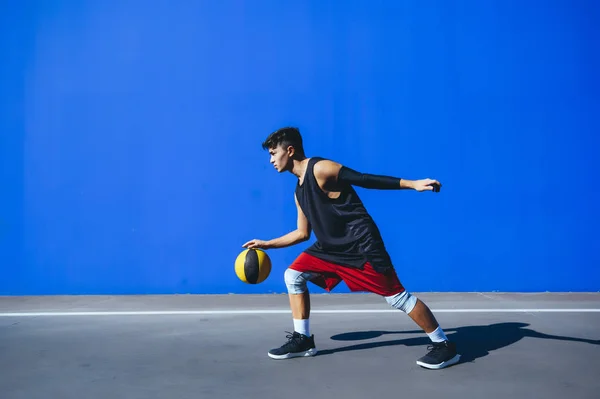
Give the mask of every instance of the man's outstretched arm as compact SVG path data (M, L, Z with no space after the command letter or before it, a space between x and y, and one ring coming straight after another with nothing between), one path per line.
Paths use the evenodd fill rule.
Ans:
M315 164L315 175L327 181L353 185L365 188L390 190L407 189L412 189L418 191L430 191L439 192L441 188L441 184L436 180L432 179L410 180L391 176L362 173L332 161L322 161Z

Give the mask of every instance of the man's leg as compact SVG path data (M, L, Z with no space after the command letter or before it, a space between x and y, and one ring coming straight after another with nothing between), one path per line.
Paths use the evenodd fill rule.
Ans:
M288 340L285 344L278 348L271 349L268 353L269 357L276 359L286 359L296 357L314 356L317 352L314 340L314 336L310 334L309 322L310 310L310 295L307 286L307 282L314 278L319 278L318 274L310 272L303 272L289 268L285 271L284 277L288 293L294 328L294 332L287 336Z
M412 311L408 314L416 324L428 334L432 333L440 326L428 306L419 299L417 299L414 307Z
M443 342L448 340L432 312L426 304L405 290L400 293L385 297L388 303L393 307L403 311L427 334L433 343Z
M309 321L310 311L310 295L307 289L304 293L289 293L290 307L291 308L294 325L294 330L299 333L310 337Z
M310 296L307 285L309 281L330 292L342 280L335 272L335 267L331 264L306 253L302 253L284 273L284 278L288 293L294 326L294 332L287 337L288 341L282 347L269 350L269 357L276 359L286 359L291 357L314 356L317 352L314 342L314 337L310 332L309 324L310 314Z
M447 367L456 363L460 360L460 356L456 351L455 343L449 341L444 332L431 311L427 305L419 299L405 290L401 292L393 295L385 296L386 301L393 307L403 311L426 333L432 342L429 353L417 360L417 364L423 367L431 369L439 369Z
M294 294L290 293L289 295L291 311L294 319L308 319L310 315L310 296L308 290L299 294Z
M368 291L384 297L389 305L406 313L428 336L432 342L431 351L425 356L417 360L417 364L423 367L434 369L444 368L457 362L461 358L456 352L454 344L450 342L427 305L407 291L400 282L394 269L391 268L384 272L379 272L374 269L371 264L367 263L362 270L339 269L339 274L352 291Z

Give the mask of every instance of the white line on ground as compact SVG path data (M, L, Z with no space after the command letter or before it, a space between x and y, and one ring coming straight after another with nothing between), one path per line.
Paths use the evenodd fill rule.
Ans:
M282 314L291 314L290 310L253 309L251 310L193 310L171 311L166 310L162 311L81 311L59 312L8 312L0 313L0 317L48 317L71 316L135 316L158 315L241 315ZM521 313L525 312L542 313L579 313L600 312L600 309L587 308L573 309L562 309L557 309L432 309L432 313ZM400 311L395 309L331 309L327 310L310 310L314 314L345 314L368 313L394 313Z

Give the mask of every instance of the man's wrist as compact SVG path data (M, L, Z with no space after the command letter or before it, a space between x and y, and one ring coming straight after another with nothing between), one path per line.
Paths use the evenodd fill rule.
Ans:
M403 189L414 189L415 185L415 181L414 180L402 179L400 181L400 188Z

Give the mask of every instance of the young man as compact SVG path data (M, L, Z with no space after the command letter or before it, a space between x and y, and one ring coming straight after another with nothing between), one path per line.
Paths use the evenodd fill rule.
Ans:
M377 226L365 208L353 186L382 190L405 189L439 192L442 185L437 180L427 179L413 181L387 176L364 174L332 161L318 157L307 158L304 152L302 138L298 129L288 127L272 132L262 145L271 154L270 161L278 172L290 172L299 178L295 190L295 200L297 208L297 229L281 237L267 241L255 239L243 244L245 248L273 249L286 247L306 241L314 230L317 241L303 252L286 270L284 277L288 292L294 326L294 332L283 346L270 350L267 354L274 359L283 359L302 356L314 356L317 352L309 327L310 300L307 284L308 280L329 292L343 280L351 291L367 291L383 296L390 305L408 314L432 341L429 353L416 361L418 365L431 369L439 369L457 363L460 358L453 343L449 341L428 307L404 288L398 278Z

